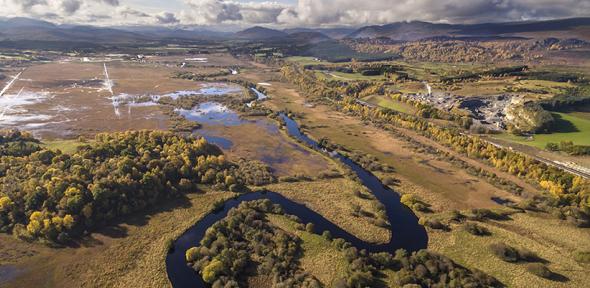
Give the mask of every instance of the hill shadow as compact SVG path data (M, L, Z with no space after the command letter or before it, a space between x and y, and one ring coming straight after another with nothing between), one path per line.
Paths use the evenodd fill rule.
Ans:
M552 132L557 133L571 133L580 132L580 131L573 123L569 121L564 119L561 115L556 113L552 113L554 120Z

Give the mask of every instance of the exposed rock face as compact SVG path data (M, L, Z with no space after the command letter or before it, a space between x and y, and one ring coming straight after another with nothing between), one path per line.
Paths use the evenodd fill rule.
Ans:
M526 101L520 98L514 98L509 105L505 108L506 122L510 130L515 133L532 133L545 132L549 130L555 120L550 113L542 108L538 103L530 101Z

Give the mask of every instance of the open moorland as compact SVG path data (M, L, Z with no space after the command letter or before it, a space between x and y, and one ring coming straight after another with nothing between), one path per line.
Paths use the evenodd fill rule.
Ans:
M477 26L459 26L451 36L429 32L422 38L395 39L394 26L362 28L339 40L317 32L286 32L259 27L205 41L178 36L157 40L141 38L111 46L86 43L82 48L69 42L0 40L0 236L0 287L522 287L586 287L590 281L590 88L590 43L578 29L574 34L581 39L562 39L552 31L525 30L508 35L481 36ZM397 25L421 25L411 22Z

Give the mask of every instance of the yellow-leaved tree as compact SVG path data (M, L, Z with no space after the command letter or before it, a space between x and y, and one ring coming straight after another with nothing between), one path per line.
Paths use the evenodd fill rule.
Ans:
M222 271L223 267L223 263L219 260L217 259L213 259L208 265L203 268L202 275L204 281L208 283L213 283L216 279L218 274Z
M0 197L0 212L7 211L12 207L13 203L10 198L5 196L6 197Z

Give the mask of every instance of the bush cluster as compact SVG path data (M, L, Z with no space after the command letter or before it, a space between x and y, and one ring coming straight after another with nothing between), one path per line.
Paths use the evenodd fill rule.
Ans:
M209 228L199 247L194 247L186 251L186 259L195 270L199 271L204 281L215 287L242 287L248 276L253 276L250 268L255 267L256 275L271 275L273 287L320 287L320 283L313 277L303 272L299 265L298 260L301 255L301 240L297 237L272 226L266 218L265 213L283 214L281 207L273 204L269 199L241 203L238 207L231 210L226 218ZM313 224L308 224L306 228L308 231L313 230Z
M489 245L493 254L504 261L509 262L537 262L541 260L536 254L526 249L522 248L515 248L504 243L497 243Z

